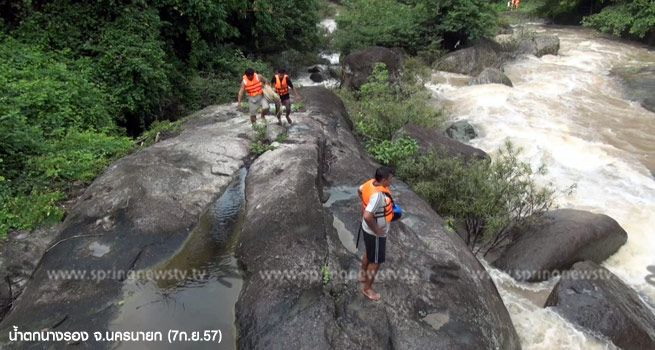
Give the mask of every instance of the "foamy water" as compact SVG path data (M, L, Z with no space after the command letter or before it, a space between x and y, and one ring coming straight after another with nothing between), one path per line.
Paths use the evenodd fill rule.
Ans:
M557 203L561 207L583 209L612 216L628 233L628 241L618 252L605 262L605 266L640 293L651 305L655 305L655 287L644 282L648 265L655 265L655 177L655 114L624 98L622 87L609 73L613 66L655 64L655 52L643 48L601 38L590 31L576 28L562 29L534 28L559 36L561 47L559 56L525 57L505 66L505 72L514 84L514 88L496 84L467 86L469 77L435 71L431 84L425 84L454 119L468 119L481 135L470 143L493 154L507 139L524 149L522 159L534 165L546 164L550 172L541 180L562 189L574 184L578 187L572 195L559 197ZM542 308L520 291L521 286L506 275L489 268L508 308L525 349L611 349L611 344L596 340L577 329L553 312Z
M332 78L328 78L328 74L327 71L328 67L323 65L317 65L323 69L325 81L319 82L315 82L310 79L310 74L304 73L295 79L296 84L300 86L324 86L328 88L337 88L341 83L337 80ZM318 26L326 31L324 35L328 36L332 35L337 26L335 19L331 18L326 18L319 22ZM340 53L328 52L320 52L319 57L327 60L331 66L338 65L340 61Z
M332 18L327 18L322 20L319 24L320 27L325 28L325 29L329 34L333 33L336 29L337 27L336 20Z

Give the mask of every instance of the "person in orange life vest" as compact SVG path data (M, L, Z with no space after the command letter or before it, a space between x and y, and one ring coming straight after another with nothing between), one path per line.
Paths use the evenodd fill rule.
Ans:
M520 0L512 0L512 4L514 9L519 9L520 5Z
M288 123L292 125L292 120L290 119L291 107L291 102L290 98L289 89L293 90L294 93L297 99L301 99L301 97L297 90L294 87L292 82L288 75L284 69L278 69L277 72L271 80L271 83L280 97L281 103L276 103L276 112L278 120L278 124L281 124L281 106L284 105L286 110L286 118Z
M256 124L256 114L257 108L261 106L261 117L265 124L265 115L268 113L269 107L268 103L263 93L263 85L268 82L259 74L255 72L252 68L247 68L242 79L241 86L238 93L237 108L241 105L242 97L245 91L248 95L248 99L250 118L252 124Z
M383 166L377 169L374 178L369 180L359 187L358 193L363 205L363 218L361 224L363 232L365 247L365 252L362 259L361 265L360 280L363 284L362 292L368 299L376 301L381 298L380 294L374 291L372 286L381 263L385 262L386 238L392 220L394 215L393 202L391 197L390 188L394 173L392 168Z

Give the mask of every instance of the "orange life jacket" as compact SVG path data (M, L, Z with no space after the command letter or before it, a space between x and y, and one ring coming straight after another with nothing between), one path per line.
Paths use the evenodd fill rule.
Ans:
M391 222L393 218L394 214L393 209L393 201L390 190L386 187L382 186L374 186L375 179L371 179L364 183L361 190L363 203L362 203L365 208L368 204L371 196L377 192L381 192L384 194L386 203L383 210L379 212L372 213L374 217L385 217L387 222Z
M263 86L259 79L257 74L255 73L252 80L249 80L245 74L243 77L243 82L245 87L245 91L247 92L249 96L257 96L263 93Z
M286 95L289 93L287 80L289 76L285 74L281 79L277 73L275 76L276 80L275 85L276 92L281 96Z

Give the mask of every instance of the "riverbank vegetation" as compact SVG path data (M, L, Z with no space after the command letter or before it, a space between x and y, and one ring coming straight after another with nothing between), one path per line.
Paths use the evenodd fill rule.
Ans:
M612 0L600 1L578 0L536 0L537 6L533 7L532 13L546 18L558 24L572 24L577 25L581 24L618 37L636 40L655 45L655 2L648 0Z
M527 163L519 159L521 150L508 143L496 152L492 160L467 160L445 156L438 148L426 154L419 154L417 142L411 138L394 136L405 124L416 124L428 128L442 129L445 121L444 116L428 104L429 94L422 85L420 78L426 69L411 58L402 79L391 83L385 65L377 64L368 82L364 84L359 92L340 91L358 134L362 139L368 152L380 163L396 167L398 177L408 183L416 193L427 201L437 213L447 218L463 237L470 248L477 254L484 255L504 242L514 226L526 224L528 219L534 214L539 215L552 207L556 192L551 185L541 186L537 184L538 177L545 173L545 167L534 169Z
M407 1L385 0L374 1L360 0L344 1L344 9L337 19L336 46L341 52L346 54L357 49L374 45L401 48L412 55L418 54L429 57L443 49L451 49L465 44L470 41L494 34L498 23L496 8L493 3L485 0L467 0L453 1L431 0L411 0Z
M61 219L64 213L58 204L68 195L70 189L88 183L113 160L128 153L137 145L149 143L177 125L166 123L205 106L234 100L242 73L249 65L269 77L282 52L295 64L317 50L320 42L318 0L211 1L207 0L90 1L86 2L60 0L44 1L0 1L0 237L12 229L32 229L41 222ZM155 131L136 137L154 125Z

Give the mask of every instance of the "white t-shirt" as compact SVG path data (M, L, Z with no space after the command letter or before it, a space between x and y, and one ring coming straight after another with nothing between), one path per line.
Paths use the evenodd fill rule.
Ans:
M369 203L364 210L369 212L375 216L381 216L376 218L376 222L379 227L383 229L385 237L388 232L390 226L384 216L384 212L386 204L386 198L383 192L377 192L370 196ZM362 219L362 224L363 230L367 233L375 235L374 231L369 227L364 219Z

